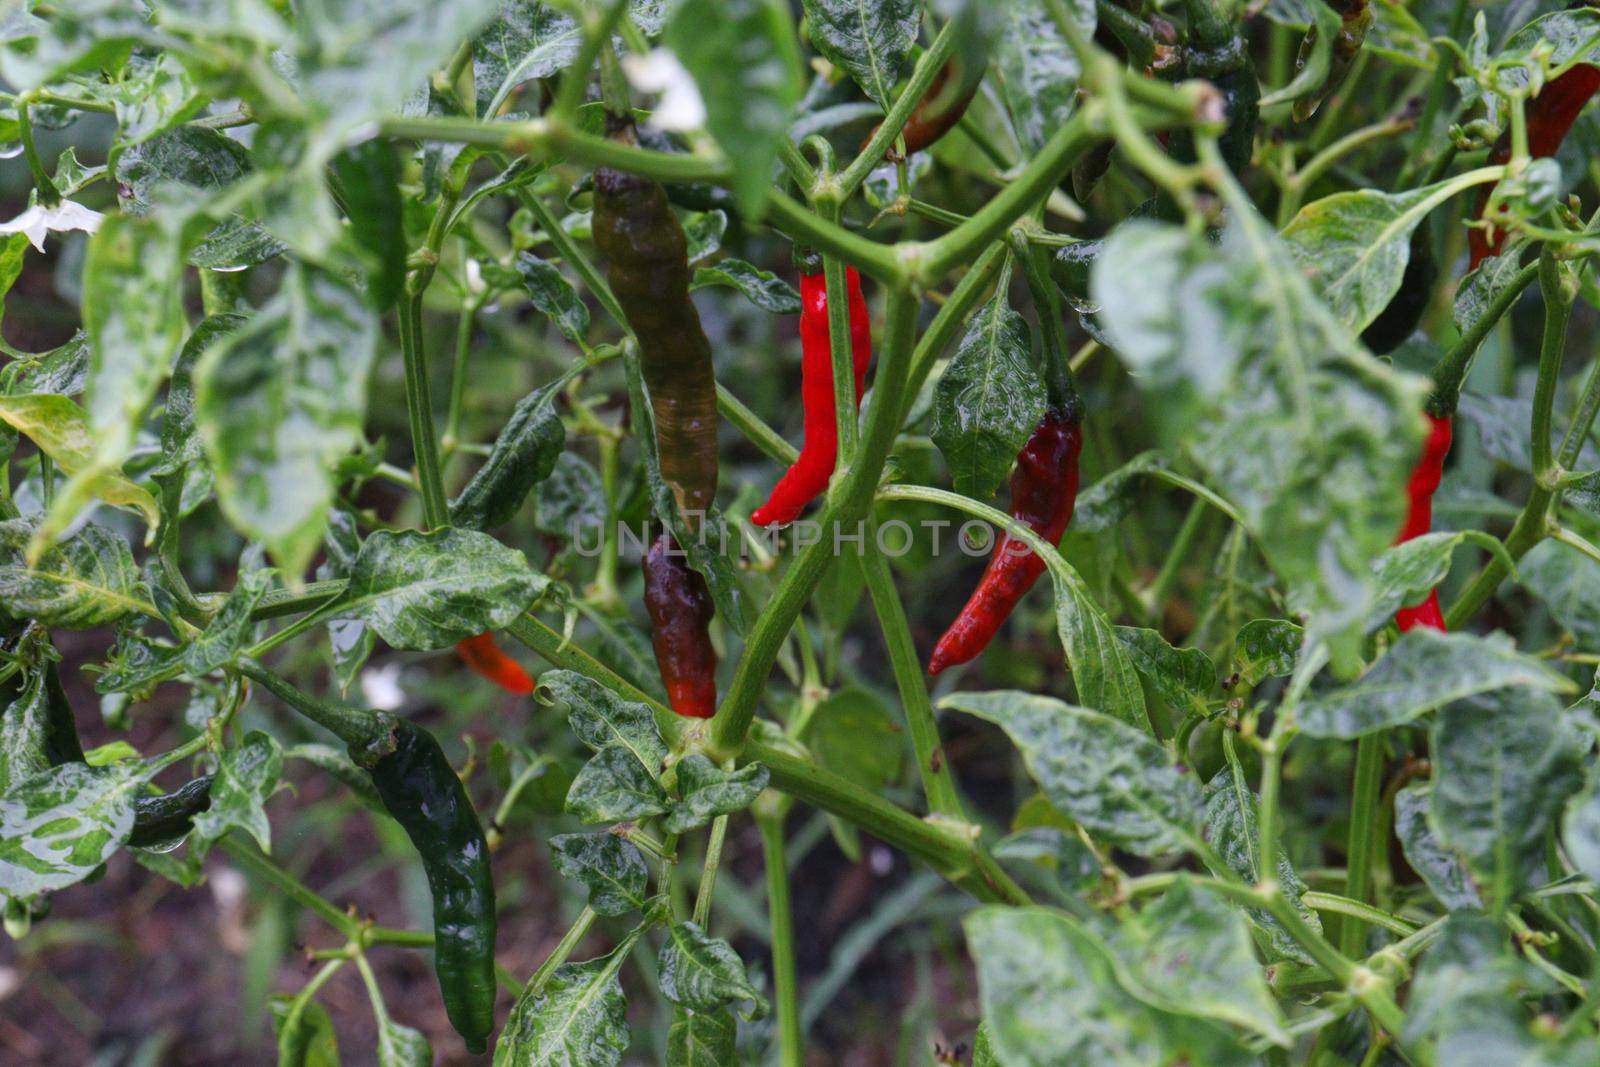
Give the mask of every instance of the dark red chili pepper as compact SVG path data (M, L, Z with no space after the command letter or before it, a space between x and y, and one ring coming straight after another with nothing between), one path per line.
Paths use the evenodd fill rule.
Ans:
M943 64L902 129L906 155L925 149L940 139L958 124L979 88L983 72L981 68L972 76L966 76L953 56ZM892 145L883 157L890 162L899 162L903 157ZM955 86L948 85L953 71L963 76ZM878 131L875 126L868 139Z
M1071 519L1079 484L1079 455L1082 443L1080 419L1075 411L1049 410L1017 457L1017 464L1010 480L1012 514L1053 545L1059 540ZM966 662L980 654L1024 595L1043 572L1046 564L1023 542L1003 534L993 551L988 567L968 602L937 644L927 667L934 676L953 665Z
M457 643L456 648L459 656L470 669L514 695L525 696L534 690L535 684L523 668L497 645L492 634L488 632L466 638Z
M837 460L837 425L825 277L820 271L800 275L802 306L799 326L802 346L802 404L804 416L804 442L799 456L775 486L766 503L752 512L751 521L760 527L788 523L798 517L806 505L826 490ZM856 268L847 268L848 305L856 404L860 403L871 353L870 319Z
M715 610L704 577L692 569L670 534L664 531L652 544L643 561L646 609L652 624L652 641L660 673L667 689L670 706L680 716L709 719L715 712L717 697L715 676L716 656L708 630Z
M1431 427L1421 455L1413 470L1408 485L1409 508L1404 526L1396 540L1397 544L1428 533L1431 528L1431 502L1441 480L1443 466L1451 444L1452 422L1450 417L1431 413L1427 415ZM1443 631L1445 626L1435 589L1419 604L1401 608L1396 615L1396 621L1402 632L1421 626Z
M1525 103L1526 131L1530 155L1536 159L1553 156L1588 101L1600 87L1600 67L1581 63L1548 82L1539 94ZM1484 258L1500 254L1505 236L1490 229L1474 228L1469 233L1470 269L1475 269ZM1511 153L1510 129L1506 129L1493 147L1487 161L1489 165L1506 163ZM1481 217L1491 194L1491 187L1486 187L1480 192L1475 215Z

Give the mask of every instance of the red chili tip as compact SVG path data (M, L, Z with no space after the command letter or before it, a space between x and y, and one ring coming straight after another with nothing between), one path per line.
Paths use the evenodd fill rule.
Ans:
M535 690L535 683L519 663L498 647L491 634L487 632L464 639L456 644L456 650L463 661L471 670L515 696L527 696Z
M674 713L682 717L709 719L716 713L716 696L714 686L709 688L702 684L687 680L667 683L669 703Z
M1396 622L1402 633L1418 627L1437 630L1442 632L1447 630L1439 603L1437 591L1432 591L1424 601L1417 605L1401 608L1396 614Z

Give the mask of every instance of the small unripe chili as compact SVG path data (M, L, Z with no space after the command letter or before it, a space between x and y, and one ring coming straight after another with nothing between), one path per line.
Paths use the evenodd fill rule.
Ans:
M804 419L804 441L799 455L773 489L766 503L752 512L751 521L760 527L793 522L808 504L826 490L836 465L838 445L827 290L822 271L800 275L802 306L799 327L802 349L802 404ZM858 271L852 267L847 269L848 306L856 404L860 404L871 353L870 316L863 296Z
M1451 444L1452 430L1452 417L1431 413L1427 415L1431 427L1421 455L1411 475L1408 485L1409 506L1404 526L1396 540L1397 544L1428 533L1431 528L1431 501L1441 481L1443 466ZM1420 626L1443 631L1445 627L1436 589L1419 604L1401 608L1396 614L1396 621L1402 632Z
M670 533L663 532L652 544L643 561L646 609L652 624L652 644L672 710L684 717L709 718L715 713L717 698L715 675L717 657L708 632L715 608L703 576L691 568Z
M514 695L525 696L533 691L535 683L519 663L496 645L492 633L487 632L460 640L456 646L458 654L465 664L476 673Z
M1534 159L1553 156L1588 101L1600 87L1600 67L1580 63L1543 85L1539 94L1525 103L1526 132L1529 152ZM1500 254L1505 235L1490 228L1474 228L1469 233L1470 269L1475 269L1483 259ZM1486 162L1490 165L1503 164L1509 160L1511 152L1511 135L1508 127L1496 141ZM1486 186L1479 194L1475 215L1481 218L1493 189Z
M1080 417L1075 409L1048 411L1018 455L1010 481L1011 499L1010 513L1053 545L1061 538L1071 518L1079 485L1079 458L1082 442ZM1005 534L999 538L981 581L958 616L937 643L929 663L929 674L936 675L951 666L969 661L982 652L1021 599L1045 570L1045 562L1022 541Z

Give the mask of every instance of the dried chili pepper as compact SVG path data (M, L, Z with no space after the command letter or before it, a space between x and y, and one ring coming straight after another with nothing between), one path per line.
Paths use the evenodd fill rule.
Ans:
M1600 67L1580 63L1544 85L1539 94L1525 103L1526 131L1529 153L1534 159L1553 156L1588 101L1600 87ZM1470 269L1475 269L1483 259L1500 254L1505 236L1491 229L1475 228L1469 232ZM1497 139L1486 162L1490 165L1503 164L1509 160L1511 152L1511 138L1509 127ZM1482 217L1493 190L1486 186L1479 195L1475 216Z
M639 346L640 367L650 395L662 476L691 525L709 510L716 492L718 469L716 388L711 349L688 291L691 277L685 236L660 183L602 166L595 171L592 227L595 243L608 259L607 278ZM632 120L608 117L608 131L613 138L630 144L636 140Z
M1018 455L1010 482L1011 514L1053 545L1059 540L1071 519L1079 483L1079 455L1082 443L1081 418L1076 406L1060 406L1048 411ZM963 609L938 642L928 665L929 674L937 675L948 667L974 659L988 644L1020 600L1044 571L1045 562L1022 541L1007 535L1000 536L981 581Z
M673 712L685 717L708 718L715 714L717 698L715 675L716 656L708 630L715 609L703 576L691 568L669 532L663 532L652 544L643 561L646 609L652 624L652 644Z
M837 425L826 285L822 271L800 274L802 306L799 326L802 348L802 404L804 416L804 442L798 457L775 486L766 502L752 513L751 521L760 527L788 523L797 518L806 505L826 490L837 461ZM856 268L847 268L848 306L856 404L860 403L871 353L870 319Z
M1430 429L1421 455L1408 482L1409 507L1404 526L1396 540L1397 544L1428 533L1431 528L1432 498L1441 481L1443 466L1451 444L1452 420L1450 416L1428 412ZM1396 615L1396 621L1402 632L1420 626L1443 631L1445 627L1436 589L1420 604L1400 608Z
M470 669L513 695L522 696L530 694L536 685L519 663L501 649L496 643L492 634L487 632L460 640L456 646L457 654Z
M429 730L389 715L311 696L248 659L239 664L240 672L345 742L352 760L367 771L386 810L406 833L421 858L433 900L435 970L448 1018L471 1052L482 1052L493 1026L495 997L494 950L496 931L495 897L487 843L479 819L458 775Z

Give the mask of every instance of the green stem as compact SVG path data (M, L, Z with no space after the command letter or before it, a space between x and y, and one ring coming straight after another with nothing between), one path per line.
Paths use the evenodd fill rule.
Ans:
M238 666L240 673L254 681L296 711L333 733L353 749L361 750L382 741L392 729L393 719L388 715L311 696L253 661L243 659Z
M562 939L530 977L524 988L523 995L529 997L536 996L556 969L567 961L586 935L597 917L594 911L586 906Z
M729 815L720 815L713 820L708 838L705 858L696 897L693 914L693 921L704 929L708 921L717 874L720 865Z
M834 391L837 444L836 469L847 469L856 455L858 416L855 389L854 356L851 340L851 313L846 265L834 256L822 256L825 279L831 363ZM829 222L839 222L838 202L829 200L822 205Z
M609 43L612 32L627 10L627 0L612 0L601 12L595 15L589 7L584 8L586 18L582 26L583 34L579 50L573 62L563 73L551 111L551 115L570 120L583 101L593 67L602 48Z
M1362 905L1370 903L1371 888L1370 878L1377 804L1379 798L1384 744L1380 735L1370 734L1360 738L1357 742L1347 853L1346 897ZM1365 942L1363 925L1358 917L1346 914L1340 924L1339 948L1347 956L1360 956Z
M436 529L449 524L448 506L444 488L433 414L431 391L425 355L422 350L421 327L422 293L409 291L399 310L399 332L404 369L406 402L415 462L424 511L425 528Z
M832 558L832 532L856 527L866 516L884 463L898 429L904 387L914 336L916 301L907 289L895 288L889 292L884 343L876 383L865 414L867 429L857 458L845 474L838 492L830 495L818 521L824 535L789 566L751 629L730 687L710 725L708 755L719 762L737 754L743 744L780 646Z
M23 148L26 162L34 178L39 203L46 207L55 207L61 200L61 194L54 184L35 145L32 122L29 115L30 94L25 93L16 97L16 108L19 137Z
M1195 540L1204 526L1209 505L1207 501L1197 497L1192 503L1178 532L1167 551L1161 567L1152 583L1141 598L1146 607L1149 621L1158 627L1162 616L1162 609Z
M1600 410L1600 358L1593 365L1581 395L1578 407L1571 420L1557 449L1556 462L1562 472L1571 471L1579 458L1584 443L1587 439L1596 417Z
M854 160L835 180L840 201L846 199L855 192L899 136L910 116L958 45L955 19L945 25L916 64L904 88Z
M877 548L877 525L869 520L866 536L869 543L861 556L866 585L887 649L891 668L900 696L919 774L930 812L956 820L965 820L952 770L943 750L921 663L917 655L903 605L896 591L888 562Z
M278 864L241 840L237 834L230 834L220 840L219 845L236 864L247 869L285 896L317 915L346 938L353 940L359 936L359 923L339 908L306 886Z
M1474 323L1436 364L1430 373L1433 389L1427 405L1430 412L1442 417L1452 416L1456 409L1464 379L1474 357L1489 334L1539 274L1539 266L1536 261L1520 270L1494 298Z
M756 821L763 847L768 899L768 910L775 1004L778 1034L778 1067L801 1067L803 1055L803 1035L800 1018L796 960L788 870L785 857L785 841L782 815L758 815Z

